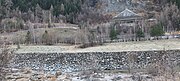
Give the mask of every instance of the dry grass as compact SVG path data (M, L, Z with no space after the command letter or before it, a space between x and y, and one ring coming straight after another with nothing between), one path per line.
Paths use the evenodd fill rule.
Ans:
M36 39L36 40L39 44L41 42L41 38L43 34L45 31L46 29L50 35L53 42L57 41L58 39L60 43L61 42L65 41L64 39L70 38L74 38L77 32L77 30L72 28L38 28L40 29L36 29L33 31L34 30L29 30L31 32L32 36L32 39L34 36L33 37L33 32L34 32ZM13 43L18 43L16 42L25 43L25 37L28 31L28 30L23 30L21 31L10 33L1 34L0 37L1 37L3 36L9 38L7 39ZM33 42L33 38L32 40Z
M180 49L180 44L179 39L173 39L169 40L165 40L149 41L134 42L130 42L122 43L124 42L116 43L109 43L105 44L102 46L91 47L83 49L79 48L75 48L78 46L61 46L63 45L56 46L58 45L54 46L44 46L40 45L36 46L25 46L21 45L21 49L18 50L17 53L33 53L31 52L40 53L54 53L69 52L73 52L71 53L78 52L114 52L131 51L144 51L161 50L165 50L163 49L170 50L175 50Z

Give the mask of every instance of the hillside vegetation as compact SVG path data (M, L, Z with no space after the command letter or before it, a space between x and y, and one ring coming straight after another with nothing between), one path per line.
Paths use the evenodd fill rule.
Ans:
M58 22L58 20L64 16L67 21L67 22L74 23L78 23L78 20L83 19L83 21L87 20L82 18L84 16L85 16L91 19L92 19L92 17L88 17L88 15L97 14L97 12L97 10L101 8L106 11L104 4L108 5L112 5L111 4L100 0L0 0L0 11L1 9L0 16L0 21L3 19L8 18L17 17L25 21L31 20L29 21L34 22L47 22L51 21L47 18L43 18L46 17L48 15L52 14L52 18L54 16L55 19L54 22ZM121 2L119 3L118 2L115 6L117 5L122 3L124 4L129 3L126 5L127 7L131 6L135 7L136 6L132 6L136 4L141 5L138 1L142 2L140 3L144 3L148 0L117 0ZM165 0L161 1L157 0L152 0L152 2L154 6L158 4L159 5L162 7L166 4L169 3L176 3L180 8L180 1L178 0ZM114 8L118 10L116 7L114 7ZM103 13L98 13L98 14L102 14ZM88 12L89 14L86 13ZM114 0L110 0L112 1ZM147 3L146 5L148 5Z
M41 39L44 33L49 34L43 38L48 38L56 42L52 43L59 43L67 39L73 39L69 42L73 43L77 42L78 36L84 38L78 40L84 40L83 43L91 42L91 44L95 43L92 41L98 41L101 43L103 42L101 38L103 34L106 38L110 34L111 34L108 28L111 24L110 20L112 20L114 16L126 8L128 8L144 15L141 15L146 19L157 19L157 24L161 24L160 27L164 27L163 30L166 31L176 31L180 30L180 13L178 8L180 5L180 0L165 0L161 1L157 0L0 0L0 33L7 33L11 35L15 32L18 33L22 31L24 35L18 39L22 39L24 40L19 42L23 43L28 42L34 43L37 42L37 39ZM76 25L75 29L80 29L78 30L72 30L81 34L76 37L74 35L65 37L67 35L63 33L69 33L69 31L64 31L63 29L57 30L64 32L58 32L54 33L52 28L56 27L63 28L59 25L63 24L67 24L71 23ZM52 38L46 37L52 35L51 34L58 37ZM33 31L35 29L42 32L41 34ZM116 38L116 35L112 35L113 39L112 40ZM38 28L44 28L43 32ZM15 34L14 38L20 37ZM17 39L12 41L17 43ZM38 41L40 42L46 39L43 39ZM109 25L101 25L105 23ZM146 26L145 23L141 23ZM46 29L48 31L45 33ZM139 35L140 37L144 36ZM139 32L142 33L144 32Z

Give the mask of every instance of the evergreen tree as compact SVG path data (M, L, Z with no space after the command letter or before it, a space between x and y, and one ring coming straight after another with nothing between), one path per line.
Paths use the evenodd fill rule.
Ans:
M110 35L110 39L113 40L117 38L117 33L115 29L113 28L111 28Z
M43 14L43 12L41 11L43 11L41 7L40 8L39 4L37 4L35 10L35 22L38 23L38 22L42 22Z
M42 43L48 45L52 44L51 43L49 34L47 30L46 30L42 36Z
M26 36L25 40L26 44L30 44L31 40L31 34L29 30L26 35Z
M52 23L52 17L53 9L54 9L52 5L51 6L49 12L49 18L48 22L51 23Z
M161 24L158 24L153 27L152 28L150 32L150 35L154 37L159 36L165 35L164 34L165 32L164 31Z
M65 11L64 4L61 4L61 9L60 10L63 15L64 13L64 9Z
M175 3L178 7L180 10L180 0L167 0L170 2Z
M141 38L145 36L144 33L140 27L136 32L136 37L140 39Z
M13 4L12 0L2 0L1 3L3 7L1 8L3 8L1 12L4 12L5 17L9 17L10 15L11 8L13 5Z
M52 23L48 22L48 28L51 28L51 24Z

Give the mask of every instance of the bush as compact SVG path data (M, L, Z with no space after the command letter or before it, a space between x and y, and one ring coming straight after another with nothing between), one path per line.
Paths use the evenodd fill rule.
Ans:
M136 33L136 37L140 39L140 38L145 37L144 33L141 28L139 28Z
M25 42L26 44L30 44L31 40L31 34L29 30L26 35Z
M152 64L148 66L147 71L147 72L153 76L157 76L158 74L158 66L154 65L156 64Z
M113 28L111 28L110 35L110 39L112 40L117 39L117 33L115 29Z
M6 71L3 69L6 68L11 59L12 59L13 55L13 51L10 49L9 48L7 44L5 43L7 42L2 42L4 43L0 45L1 46L0 59L0 80L4 81L3 80L5 79Z
M161 24L156 24L158 25L153 26L150 32L150 34L152 37L157 36L161 36L165 34L163 33L165 33Z
M42 36L42 43L48 45L52 45L52 42L49 34L47 30L46 30Z

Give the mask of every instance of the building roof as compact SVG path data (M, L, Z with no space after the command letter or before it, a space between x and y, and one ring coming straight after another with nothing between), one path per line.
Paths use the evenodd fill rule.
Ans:
M130 10L126 8L125 10L121 12L113 18L116 19L123 19L121 20L126 19L131 19L141 17L141 16Z

